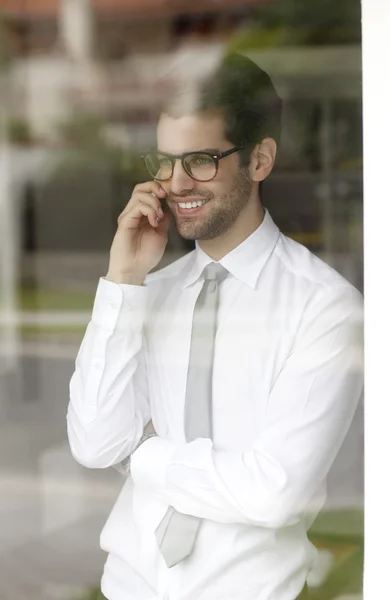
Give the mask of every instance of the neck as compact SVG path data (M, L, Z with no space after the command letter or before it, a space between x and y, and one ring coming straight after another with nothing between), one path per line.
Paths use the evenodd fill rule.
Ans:
M229 231L215 239L205 240L199 240L198 245L207 255L215 261L218 261L239 245L246 239L260 226L263 221L265 212L257 193L255 197L251 198Z

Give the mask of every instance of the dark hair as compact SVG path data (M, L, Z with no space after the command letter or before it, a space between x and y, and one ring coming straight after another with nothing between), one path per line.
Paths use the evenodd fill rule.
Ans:
M246 146L240 153L242 163L247 164L254 146L268 136L273 139L279 144L281 131L281 124L282 102L276 91L269 75L250 59L240 54L228 54L223 57L216 66L203 77L196 91L196 100L191 105L190 112L198 112L210 110L220 111L223 115L225 120L225 137L236 146ZM173 108L168 105L162 111L172 114Z

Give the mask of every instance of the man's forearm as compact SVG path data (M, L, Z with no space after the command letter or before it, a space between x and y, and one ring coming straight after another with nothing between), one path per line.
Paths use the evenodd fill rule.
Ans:
M150 418L147 378L143 345L144 324L146 312L146 287L122 286L100 279L95 298L92 314L76 359L75 369L69 385L70 398L67 416L67 425L70 448L75 459L84 466L91 468L107 468L118 463L131 453L142 435L144 425Z

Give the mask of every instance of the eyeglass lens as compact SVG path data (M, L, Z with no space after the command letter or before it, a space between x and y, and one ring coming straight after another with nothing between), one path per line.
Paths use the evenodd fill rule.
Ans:
M199 181L206 181L210 180L215 176L217 167L213 158L207 154L195 153L186 156L183 160L183 166L187 173L193 178ZM173 173L173 162L167 156L157 153L151 153L145 156L145 160L146 166L153 177L159 180L166 180L171 178Z

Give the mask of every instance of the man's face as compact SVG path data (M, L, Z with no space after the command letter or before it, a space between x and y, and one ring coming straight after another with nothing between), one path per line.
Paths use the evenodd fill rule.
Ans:
M240 167L239 154L235 153L220 160L216 177L208 182L199 182L192 179L184 170L180 160L176 161L172 178L160 183L167 193L167 201L170 209L174 216L179 234L185 239L200 240L208 240L216 238L228 232L249 201L254 186L247 167ZM160 119L157 131L157 143L159 151L171 154L181 154L186 152L212 150L216 155L235 146L224 137L224 120L220 115L203 113L175 118L163 114ZM207 202L196 209L181 208L178 203L194 202L201 200Z

